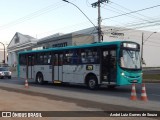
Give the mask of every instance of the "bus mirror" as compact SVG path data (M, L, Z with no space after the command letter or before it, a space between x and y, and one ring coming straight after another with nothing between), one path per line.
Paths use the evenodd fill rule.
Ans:
M144 60L144 59L141 60L142 64L142 65L146 65L145 61Z

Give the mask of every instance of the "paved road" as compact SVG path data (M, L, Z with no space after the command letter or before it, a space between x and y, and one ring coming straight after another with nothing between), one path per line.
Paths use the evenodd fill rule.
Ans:
M75 85L54 85L51 83L50 83L43 85L38 85L32 82L29 82L29 86L32 86L40 88L48 88L52 90L64 90L69 92L70 91L89 93L97 95L106 96L120 97L124 98L129 99L131 94L131 85L127 86L121 86L114 89L109 89L105 86L103 86L98 90L94 91L88 90L85 86ZM148 83L147 82L146 87L147 94L149 101L160 101L160 83ZM0 82L7 83L15 84L24 85L24 80L20 80L13 78L11 80L9 79L0 79ZM141 89L142 89L140 84L138 84L136 85L137 97L140 98L141 96Z

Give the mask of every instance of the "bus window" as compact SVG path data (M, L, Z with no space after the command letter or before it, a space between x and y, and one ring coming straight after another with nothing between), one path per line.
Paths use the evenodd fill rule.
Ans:
M77 50L73 51L69 51L65 52L64 57L64 64L78 64L78 60L79 62L78 58L79 59Z
M73 54L71 59L71 63L74 64L78 64L79 62L79 55L77 50L73 51Z
M71 58L73 54L71 51L68 51L64 53L64 64L71 64Z
M83 49L81 52L81 63L87 63L88 61L87 60L87 56L85 51Z
M57 67L58 63L58 54L55 54L54 57L54 65L56 65Z
M37 64L39 65L43 65L44 63L44 57L43 53L38 53L37 56Z
M51 64L51 53L45 53L44 56L44 64L46 65Z
M60 66L63 65L63 54L59 54L59 64Z
M26 55L20 55L19 60L19 64L22 65L26 65Z
M97 63L99 60L98 53L97 49L85 49L87 50L82 50L81 55L81 62L84 63Z

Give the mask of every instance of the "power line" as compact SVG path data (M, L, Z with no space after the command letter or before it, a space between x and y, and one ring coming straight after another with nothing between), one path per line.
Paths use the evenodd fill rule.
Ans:
M118 4L111 1L111 3L112 3L122 8L131 12L132 10L129 9L123 6ZM149 17L139 13L135 13L138 15L142 16L146 18L151 18Z
M62 2L58 2L56 3L55 3L46 7L36 11L32 13L18 19L6 24L2 26L0 26L0 30L3 29L10 27L14 25L19 24L25 21L32 19L41 15L47 13L60 7L64 5L65 4L60 3Z
M160 5L155 5L157 6L154 6L142 9L130 12L118 15L106 18L102 19L103 20L110 19L122 16L131 14L135 13L146 10L154 8L159 7Z
M123 31L127 31L135 29L145 28L148 27L159 26L160 24L160 22L159 24L160 20L158 23L156 23L152 22L155 24L143 25L143 24L138 26L129 28L125 28L121 29L122 27L118 27L120 28L118 31L117 28L113 29L111 29L115 31L113 32ZM107 31L106 32L111 30L104 30L106 31L103 32Z

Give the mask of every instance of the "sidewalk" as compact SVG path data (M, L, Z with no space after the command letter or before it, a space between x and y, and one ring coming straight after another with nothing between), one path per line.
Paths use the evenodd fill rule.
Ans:
M18 71L12 71L12 77L18 77L17 72Z

